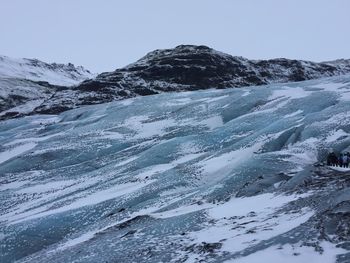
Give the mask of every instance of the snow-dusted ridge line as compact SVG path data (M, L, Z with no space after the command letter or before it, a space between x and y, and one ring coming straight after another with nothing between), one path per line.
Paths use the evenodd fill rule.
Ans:
M318 63L307 61L285 59L251 60L242 57L228 55L205 46L181 45L172 49L158 50L153 51L134 63L111 72L105 72L96 76L81 67L75 67L71 64L66 65L44 63L37 60L19 59L12 59L5 57L0 57L0 120L35 114L55 114L84 105L97 104L141 96L152 95L167 92L202 90L212 88L221 89L300 81L341 75L350 74L350 60L340 60ZM23 85L31 87L31 91L23 89ZM18 79L17 83L13 83L13 78ZM38 81L48 81L50 85ZM54 85L62 85L67 87L58 87ZM10 89L4 89L7 85Z
M47 82L54 85L67 86L75 85L89 78L91 78L95 75L81 66L75 67L72 63L64 64L59 64L55 63L49 64L36 59L24 59L12 58L5 56L0 56L0 78L11 78L24 79L36 81L42 81Z

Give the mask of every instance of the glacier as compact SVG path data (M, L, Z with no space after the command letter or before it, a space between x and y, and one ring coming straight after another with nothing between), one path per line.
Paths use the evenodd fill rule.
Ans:
M235 89L197 91L161 94L77 108L57 115L34 115L0 122L0 222L1 262L249 262L261 262L262 257L275 262L350 262L349 220L350 216L350 174L347 170L335 171L323 165L327 152L331 148L338 152L350 150L350 75L317 80Z

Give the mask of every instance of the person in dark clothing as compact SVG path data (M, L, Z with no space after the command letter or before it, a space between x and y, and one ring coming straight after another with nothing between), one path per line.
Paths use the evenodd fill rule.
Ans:
M335 153L333 153L335 152L331 150L328 155L327 158L327 165L330 166L337 166L338 164L338 159Z
M340 167L343 167L343 153L340 153L340 155L338 161Z
M347 168L349 167L349 157L348 153L343 153L342 158L342 167Z

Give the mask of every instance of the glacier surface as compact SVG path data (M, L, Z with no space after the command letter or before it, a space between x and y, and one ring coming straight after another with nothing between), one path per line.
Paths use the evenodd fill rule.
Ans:
M334 171L320 165L329 147L339 151L350 150L350 75L303 82L234 89L171 93L135 98L122 101L83 107L56 115L37 115L0 122L0 222L1 262L132 262L256 262L263 257L270 258L274 263L283 260L287 262L349 262L349 248L345 243L350 240L345 228L333 227L335 223L334 215L341 213L342 218L348 215L350 195L348 171Z

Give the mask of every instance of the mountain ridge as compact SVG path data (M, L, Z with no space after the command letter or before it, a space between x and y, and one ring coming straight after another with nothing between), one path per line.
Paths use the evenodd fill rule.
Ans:
M44 87L37 90L45 90L45 95L39 95L43 100L24 112L18 110L18 107L33 101L33 97L23 99L17 103L6 103L4 96L0 97L0 119L6 119L25 115L40 114L55 114L84 105L99 104L133 97L150 95L168 92L189 91L213 88L217 89L234 88L249 86L256 86L277 83L293 82L342 75L350 73L350 59L341 59L325 62L314 62L299 60L293 60L281 58L266 60L250 60L244 57L234 56L215 50L206 46L181 45L171 49L158 49L148 53L143 57L135 62L113 71L99 74L93 78L86 78L74 85L61 87L49 85L44 83L34 83Z
M75 66L72 64L47 63L36 59L25 59L12 58L5 56L0 56L0 119L6 119L28 115L35 113L35 108L50 101L53 95L57 92L61 92L68 89L73 86L88 78L94 77L95 75L81 66Z
M70 63L65 64L61 63L47 63L37 59L21 58L11 58L7 56L0 55L0 78L18 78L30 80L35 81L42 81L47 82L53 85L68 86L75 85L88 78L92 78L96 75L87 70L82 66L75 66L74 64Z

